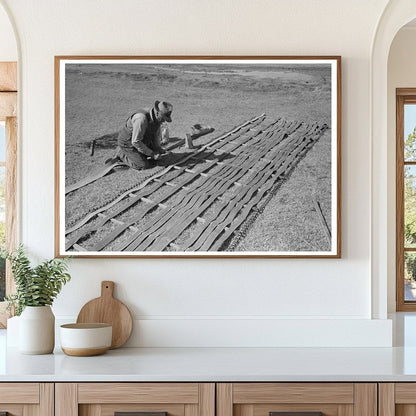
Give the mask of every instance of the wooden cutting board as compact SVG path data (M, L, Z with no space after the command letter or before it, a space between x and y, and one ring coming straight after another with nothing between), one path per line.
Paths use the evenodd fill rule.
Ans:
M130 337L132 330L132 317L127 307L120 301L113 297L113 293L115 284L111 281L103 281L101 284L101 296L90 301L83 306L78 315L77 319L77 323L107 323L112 325L112 340L111 349L117 348L123 345Z

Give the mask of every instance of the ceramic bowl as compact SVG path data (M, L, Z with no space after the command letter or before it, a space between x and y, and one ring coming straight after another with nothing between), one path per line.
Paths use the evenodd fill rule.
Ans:
M110 348L112 339L112 326L105 323L73 323L69 324L65 324L60 326L60 334L61 348L65 354L73 356L90 356L102 354L106 352Z

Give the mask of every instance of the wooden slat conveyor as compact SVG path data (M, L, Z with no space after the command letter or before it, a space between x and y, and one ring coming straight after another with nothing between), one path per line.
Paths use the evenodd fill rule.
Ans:
M177 163L164 169L119 197L109 204L91 213L66 231L66 251L156 252L172 251L177 252L200 252L227 251L230 241L252 215L256 215L291 170L319 138L328 126L281 119L269 123L263 114L246 122L191 153Z

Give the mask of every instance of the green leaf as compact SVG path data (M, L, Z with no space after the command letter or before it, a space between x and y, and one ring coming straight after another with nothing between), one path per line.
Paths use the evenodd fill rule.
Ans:
M32 267L24 249L21 244L15 251L10 252L4 251L0 251L0 256L9 260L16 285L16 293L6 297L7 309L15 309L15 314L20 315L25 306L38 306L51 305L63 287L72 278L68 272L68 265L67 258L47 260L36 266Z

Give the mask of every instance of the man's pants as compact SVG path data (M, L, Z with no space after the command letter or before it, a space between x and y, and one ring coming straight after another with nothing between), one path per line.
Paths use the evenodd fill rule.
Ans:
M150 168L154 166L153 160L147 160L147 156L137 151L134 147L130 148L125 148L117 147L116 156L122 160L125 164L134 169L140 170Z

